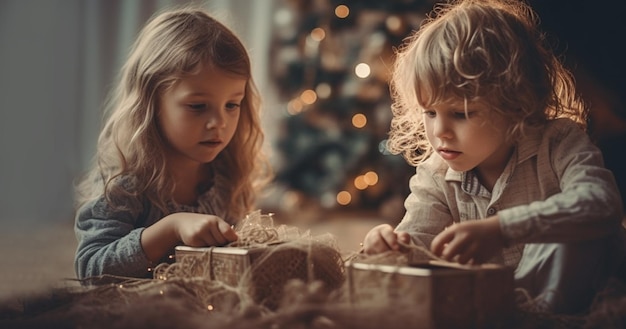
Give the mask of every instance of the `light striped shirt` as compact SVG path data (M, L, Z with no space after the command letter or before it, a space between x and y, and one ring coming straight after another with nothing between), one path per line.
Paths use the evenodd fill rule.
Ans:
M604 167L601 153L588 137L572 120L558 119L550 122L543 130L529 133L517 142L515 151L491 192L482 186L473 172L454 172L439 156L434 155L416 167L416 173L409 181L411 192L405 201L406 214L395 230L409 232L416 243L429 247L434 237L452 223L481 219L498 214L503 235L509 246L489 261L516 267L520 260L525 243L553 243L588 240L605 237L613 238L620 229L623 208L620 197L612 172Z

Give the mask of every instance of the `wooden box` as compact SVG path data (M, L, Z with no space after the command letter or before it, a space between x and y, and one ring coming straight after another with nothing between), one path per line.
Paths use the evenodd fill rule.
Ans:
M245 248L227 247L199 248L180 246L175 248L176 262L186 266L186 272L193 276L204 276L231 286L245 288L255 301L273 310L279 305L284 286L290 280L297 279L307 282L314 280L323 281L329 289L335 289L343 283L343 264L337 250L324 245L314 243L305 248L300 245L293 245L289 243L278 243L260 247Z
M411 266L399 266L353 262L346 264L346 274L348 282L349 298L353 306L372 309L384 307L399 310L413 310L407 322L423 328L503 328L513 308L513 269L497 265L463 266L445 262L431 261L430 262Z

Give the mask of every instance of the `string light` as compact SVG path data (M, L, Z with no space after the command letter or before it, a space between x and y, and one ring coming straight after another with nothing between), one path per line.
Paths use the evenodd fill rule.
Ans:
M351 194L347 191L342 191L338 193L336 198L338 203L341 205L346 205L350 204L352 198Z
M301 102L308 105L314 104L317 99L317 95L314 90L309 89L304 91L301 93L300 98Z
M368 64L364 63L360 63L356 65L355 70L355 74L360 78L366 78L370 75L371 71L370 67Z
M369 171L363 175L364 179L365 182L370 186L377 184L379 178L378 177L377 173L373 171Z
M398 30L400 30L402 26L402 22L400 18L398 16L393 15L389 17L385 20L385 24L388 30L395 33L400 31Z
M315 28L312 30L310 35L312 39L319 42L323 40L325 37L325 33L324 29L317 27L319 28Z
M346 18L349 14L350 10L349 10L348 6L344 5L338 5L335 9L335 15L339 18Z
M360 113L356 113L352 118L352 123L354 127L359 128L363 128L367 123L367 119L365 115Z
M321 83L319 84L318 84L315 90L319 98L325 99L331 96L332 91L331 86L327 83Z
M208 312L209 311L212 311L214 308L214 306L209 304L207 307Z
M292 115L295 115L301 112L303 108L304 105L299 98L296 98L289 102L287 106L287 112Z
M354 181L354 185L357 189L362 190L366 189L367 188L369 184L365 181L365 179L363 175L360 175L356 177Z

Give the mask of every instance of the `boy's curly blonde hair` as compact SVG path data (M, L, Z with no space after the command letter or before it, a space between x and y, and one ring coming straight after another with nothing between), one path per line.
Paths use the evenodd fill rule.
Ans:
M527 129L543 126L549 120L561 117L568 117L579 123L584 130L586 126L587 108L576 92L573 77L563 66L547 44L545 37L537 27L538 19L532 9L522 1L472 0L461 0L437 5L418 30L406 39L404 44L397 50L390 86L393 100L392 109L393 116L387 148L393 153L402 154L409 163L415 165L425 160L433 151L426 137L421 112L437 104L454 99L483 102L502 115L511 123L507 135L514 139Z

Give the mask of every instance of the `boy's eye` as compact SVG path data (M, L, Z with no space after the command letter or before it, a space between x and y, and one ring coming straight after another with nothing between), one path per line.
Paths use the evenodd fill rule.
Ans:
M425 110L424 109L423 114L430 118L432 118L436 116L436 112L431 110Z
M473 116L474 112L467 112L467 113L463 111L464 112L454 112L454 114L455 118L462 119L464 119L469 118Z

